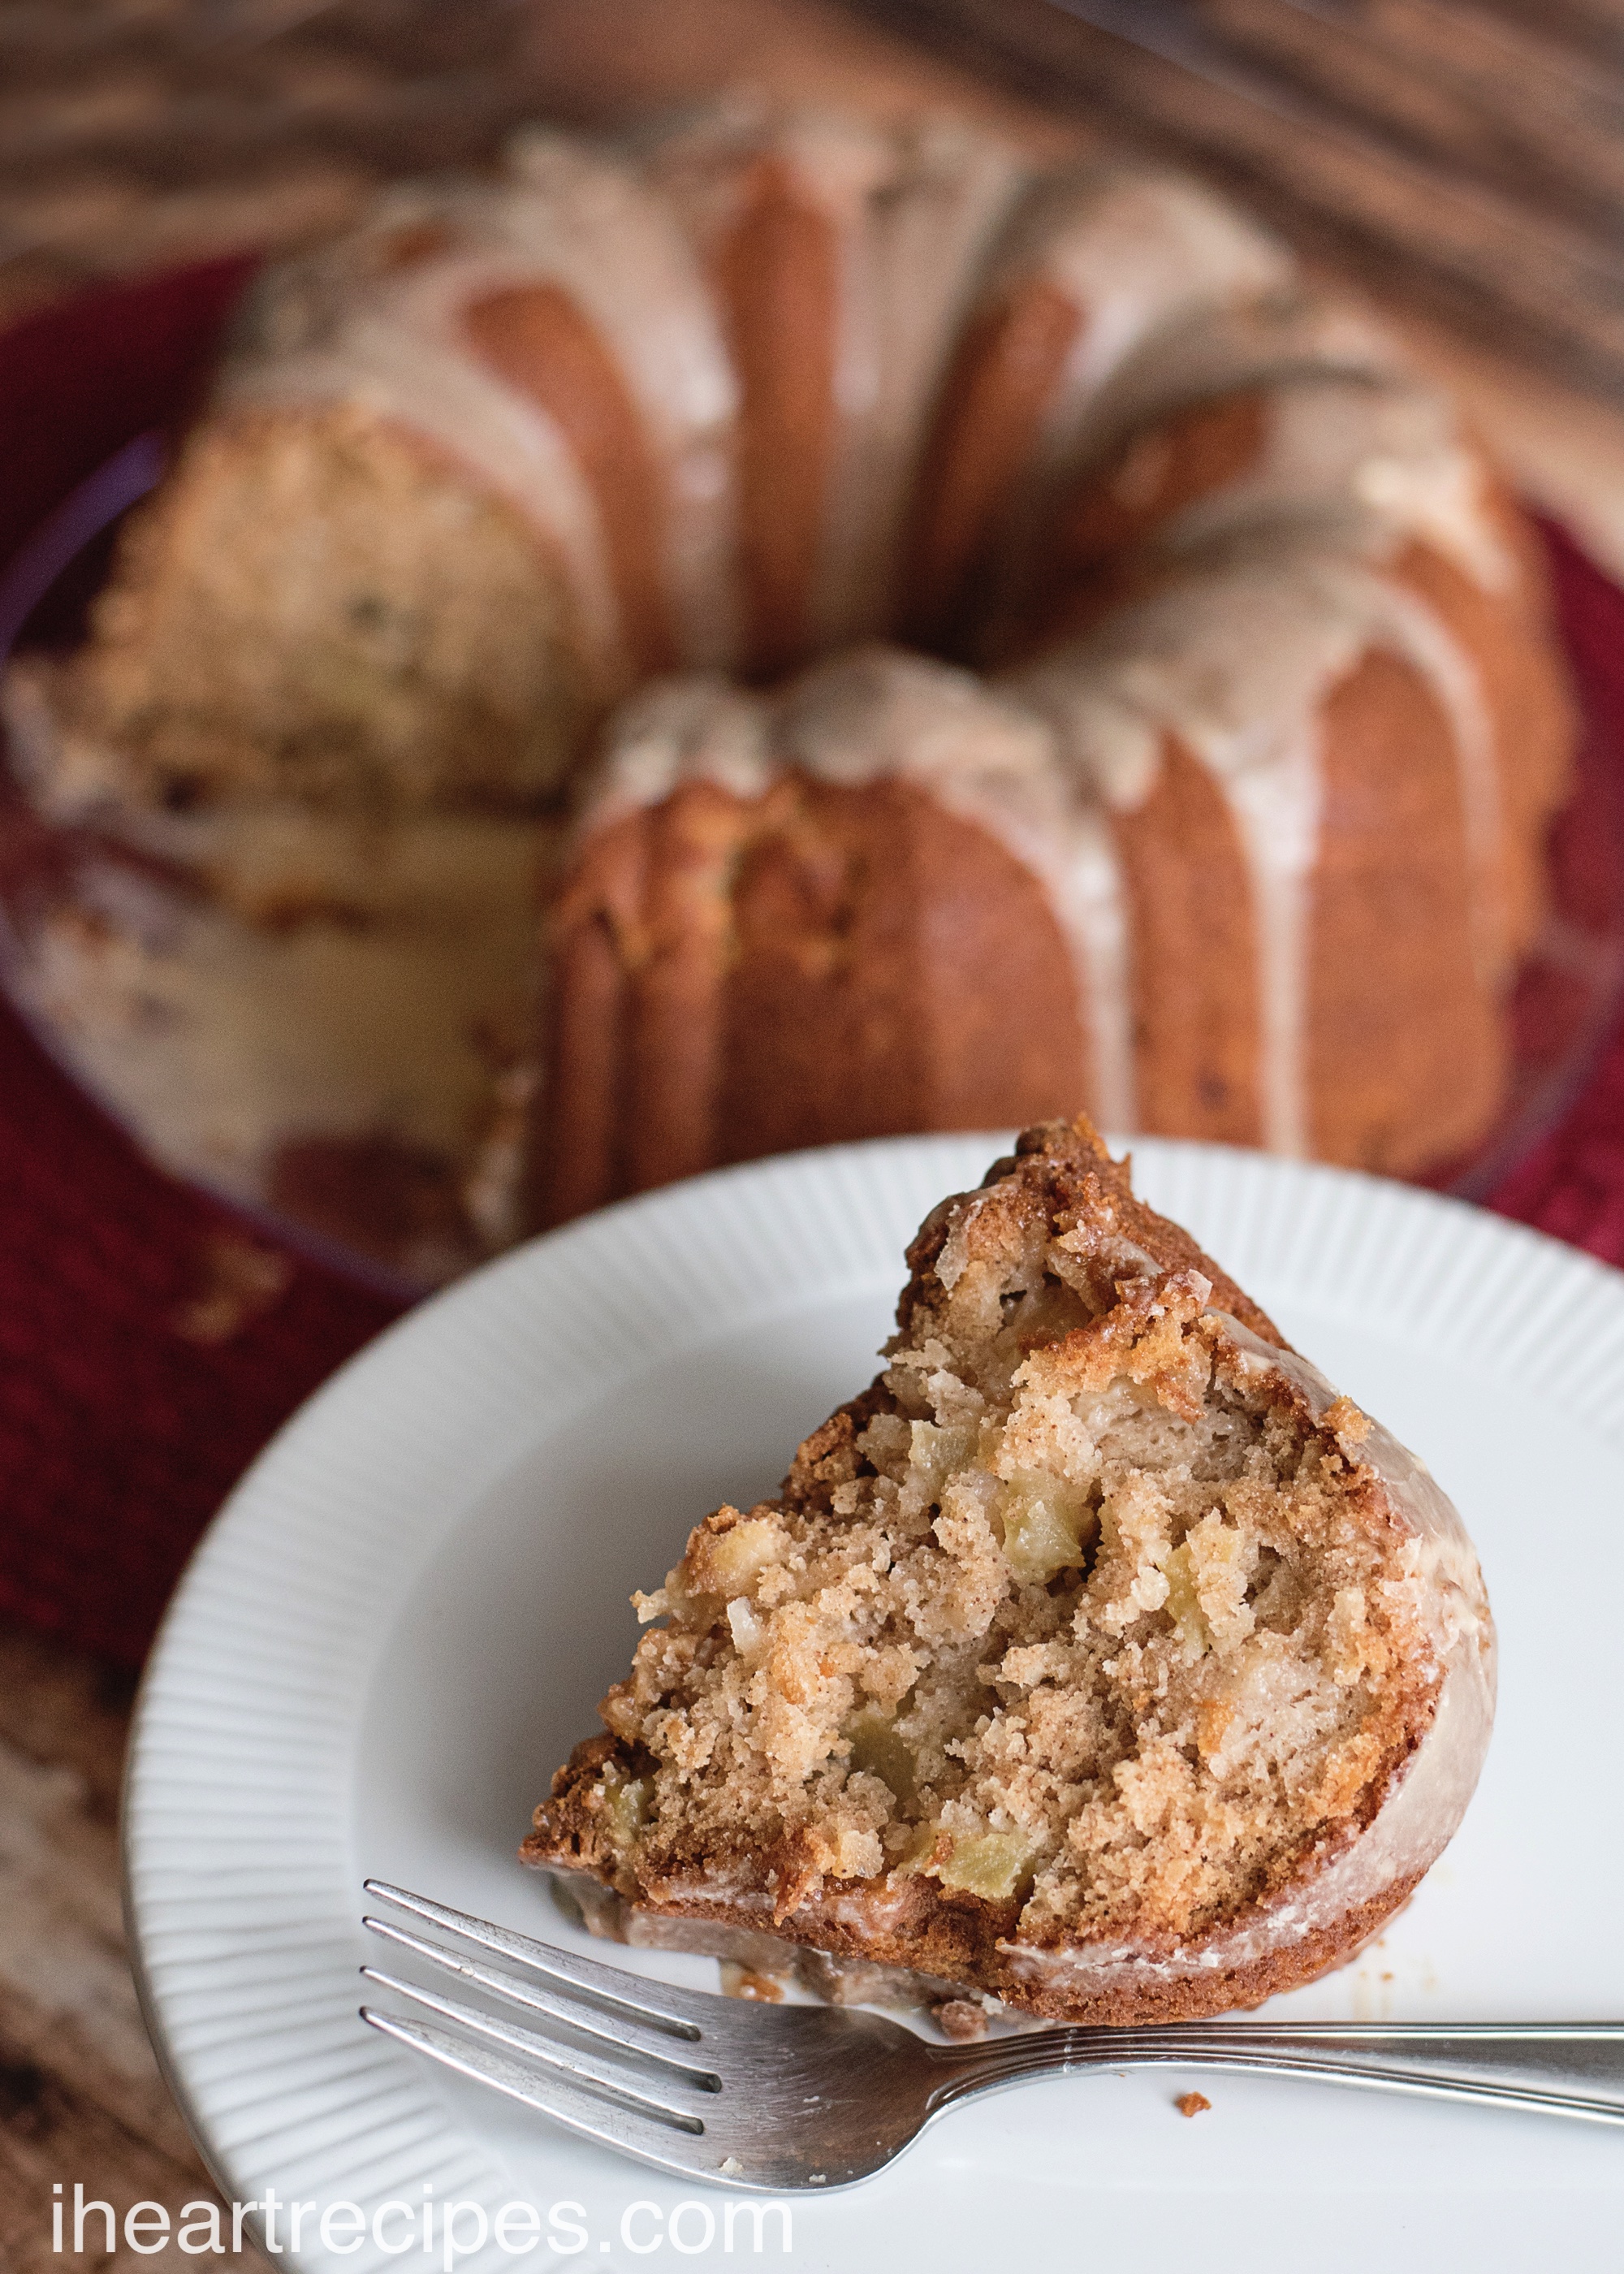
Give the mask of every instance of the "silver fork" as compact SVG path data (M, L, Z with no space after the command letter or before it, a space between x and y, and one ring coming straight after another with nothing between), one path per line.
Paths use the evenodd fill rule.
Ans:
M366 1928L508 2009L494 2013L370 1965L363 1976L455 2025L450 2028L361 2007L362 2019L389 2037L544 2113L573 2132L680 2177L770 2194L846 2187L873 2175L904 2150L937 2114L977 2093L1045 2074L1163 2066L1278 2074L1611 2123L1624 2123L1624 2022L1366 2024L1220 2021L1124 2029L1057 2027L961 2044L929 2042L896 2022L861 2008L744 2004L632 1975L369 1878L367 1894L527 1969L523 1978L374 1916Z

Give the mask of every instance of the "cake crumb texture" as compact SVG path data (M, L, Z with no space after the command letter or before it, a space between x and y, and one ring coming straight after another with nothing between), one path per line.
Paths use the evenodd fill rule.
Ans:
M174 477L131 525L117 578L97 604L94 637L69 688L66 764L83 776L100 771L108 791L184 809L205 800L286 796L388 811L535 801L553 789L585 730L587 690L573 664L569 604L532 534L506 502L479 489L425 440L340 403L278 414L239 410L199 425Z
M1189 1239L1144 1209L1085 1122L1034 1128L981 1190L936 1209L917 1237L884 1373L805 1442L778 1499L707 1517L661 1588L634 1599L649 1631L601 1709L606 1734L580 1747L539 1811L526 1856L595 1875L631 1904L745 1919L838 1950L860 1949L1026 2003L1041 2003L1018 1964L1022 1952L1121 1951L1170 1959L1288 1899L1371 1823L1433 1721L1447 1640L1418 1570L1415 1532L1358 1449L1368 1422L1345 1398L1318 1417L1282 1366L1279 1332Z

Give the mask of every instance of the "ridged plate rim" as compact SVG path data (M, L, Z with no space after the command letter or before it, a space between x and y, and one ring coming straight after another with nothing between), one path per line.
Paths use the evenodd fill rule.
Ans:
M1007 1136L907 1137L802 1153L712 1174L613 1208L521 1248L427 1301L351 1359L289 1420L244 1478L203 1538L169 1609L145 1675L135 1719L124 1810L126 1909L139 1985L160 2058L222 2192L378 2198L410 2177L496 2205L504 2181L475 2137L450 2136L428 2072L355 2022L354 1926L361 1901L350 1848L349 1760L369 1683L417 1570L485 1487L613 1381L716 1329L772 1315L786 1301L901 1277L900 1253L921 1219L944 1194L977 1183ZM1461 1202L1350 1172L1191 1142L1136 1141L1135 1185L1210 1246L1241 1284L1307 1287L1473 1364L1492 1364L1624 1455L1624 1276L1545 1237ZM384 2263L367 2251L282 2263L364 2270Z

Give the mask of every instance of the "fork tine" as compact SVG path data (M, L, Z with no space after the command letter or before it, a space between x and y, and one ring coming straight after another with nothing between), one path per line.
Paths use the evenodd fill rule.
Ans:
M679 2048L693 2044L693 2039L677 2037L668 2029L647 2025L625 2014L611 2020L599 2006L587 2004L576 1997L557 1996L386 1921L369 1916L363 1917L363 1927L495 1997L545 2017L622 2053L643 2057L703 2090L720 2090L720 2081L709 2070L697 2069L683 2059Z
M472 1942L510 1958L590 1999L690 2041L699 2038L702 2022L714 2018L717 1998L674 1988L539 1941L370 1877L363 1882L365 1892Z
M578 2135L670 2172L724 2186L741 2184L720 2167L722 2159L685 2120L674 2125L620 2098L609 2099L583 2089L555 2071L540 2071L492 2046L415 2020L361 2007L361 2018L375 2029L455 2072L495 2090L545 2115Z
M648 2114L689 2130L703 2131L703 2114L696 2102L714 2103L720 2090L719 2081L701 2080L695 2072L681 2075L666 2071L658 2080L528 2029L519 2023L480 2009L432 1989L369 1966L360 1969L363 1977L409 1999L576 2082L624 2100Z

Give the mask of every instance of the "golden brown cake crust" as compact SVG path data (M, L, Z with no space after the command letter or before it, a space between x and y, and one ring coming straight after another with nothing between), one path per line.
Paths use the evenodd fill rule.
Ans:
M741 211L713 252L713 268L741 393L740 485L741 548L751 615L750 652L756 670L770 676L802 659L833 437L835 327L839 286L838 252L828 217L797 194L793 177L784 163L765 157L752 166L740 187Z
M470 304L462 318L470 347L510 383L531 396L560 426L597 498L613 576L630 646L643 672L670 669L680 654L658 571L665 504L662 476L622 376L611 352L569 297L558 287L533 285L504 288Z
M911 1880L906 1903L888 1930L854 1933L839 1894L812 1898L771 1930L782 1939L842 1959L929 1977L936 1984L971 1984L1035 2017L1082 2026L1120 2027L1198 2020L1260 2005L1349 1962L1409 1901L1423 1874L1416 1872L1343 1914L1334 1926L1314 1927L1286 1946L1226 1969L1140 1982L1082 1995L1035 1980L1011 1963L1000 1945L1017 1909L939 1889L929 1880ZM572 1870L567 1826L570 1812L607 1758L613 1740L587 1739L555 1781L553 1801L545 1807L545 1827L530 1834L519 1850L522 1861L556 1872L568 1887ZM661 1903L661 1916L739 1929L740 1914L727 1904L680 1898Z
M260 278L207 409L159 493L133 515L86 647L56 679L64 760L49 801L110 805L138 822L171 811L557 819L575 787L588 813L545 926L545 1034L526 1033L531 1155L500 1209L504 1238L684 1175L781 1149L929 1128L1006 1127L1084 1103L1109 1128L1251 1145L1402 1175L1451 1168L1490 1132L1507 1090L1509 983L1542 924L1544 830L1563 794L1573 727L1533 534L1451 407L1367 317L1306 289L1287 249L1192 182L1110 165L1049 173L948 119L887 125L732 102L605 147L543 130L520 136L498 177L404 185L335 245ZM756 749L636 749L611 797L628 720L660 686L746 691L812 664L761 700ZM289 1184L340 1188L334 1147L389 1127L392 1085L380 1075L363 1112L256 1111L255 1155ZM470 965L534 911L507 883L448 953ZM355 1064L372 1064L377 1023L410 1014L411 980L358 1024ZM458 1133L446 1159L472 1190L490 1146ZM1043 747L1029 766L1005 763L1022 730ZM974 735L1007 746L977 774ZM74 1015L106 1016L76 978ZM904 636L934 657L865 644Z
M1290 1352L1271 1321L1183 1231L1145 1207L1086 1122L1034 1126L981 1186L933 1210L911 1247L890 1370L805 1441L776 1502L706 1518L658 1601L674 1623L646 1638L632 1675L604 1701L608 1732L579 1746L538 1812L523 1860L598 1880L639 1912L777 1935L834 1955L960 1984L1048 2017L1121 2023L1215 2013L1304 1983L1347 1955L1404 1901L1462 1807L1487 1729L1475 1636L1491 1632L1457 1519L1403 1454ZM1057 1830L1098 1841L1076 1878L1064 1836L1034 1885L1024 1834L966 1826L965 1802L929 1802L921 1831L886 1831L884 1856L866 1825L881 1779L904 1797L925 1754L898 1756L902 1719L849 1711L845 1818L796 1804L798 1769L763 1818L704 1803L705 1762L742 1710L760 1728L851 1666L849 1611L821 1627L792 1602L802 1653L769 1622L785 1590L756 1585L769 1532L787 1533L812 1570L861 1516L879 1444L942 1437L941 1387L969 1315L996 1319L1012 1268L1030 1326L1015 1384L1084 1413L1089 1395L1131 1376L1145 1407L1187 1421L1249 1405L1314 1548L1292 1584L1298 1618L1320 1555L1330 1618L1305 1660L1263 1632L1235 1592L1204 1592L1192 1643L1178 1643L1193 1600L1125 1576L1126 1502L1105 1519L1093 1577L1073 1593L1066 1545L1035 1565L1025 1523L1039 1440L1017 1410L1004 1427L1005 1450L1023 1429L1000 1537L1017 1584L1001 1643L994 1615L981 1669L1027 1734L999 1750L971 1702L946 1752L1004 1761L1006 1801L1019 1807L1022 1758L1078 1742L1062 1690L1024 1706L1005 1682L1090 1681L1064 1634L1120 1631L1112 1678L1132 1663L1111 1773L1064 1802ZM1269 1834L1244 1830L1225 1754L1251 1676L1224 1674L1224 1620L1283 1701L1322 1690L1304 1729L1365 1698L1329 1753L1297 1756L1299 1797ZM1193 1665L1199 1704L1182 1741L1218 1778L1188 1819L1190 1773L1160 1736L1154 1689ZM1477 1604L1455 1630L1402 1575L1426 1569L1429 1552ZM701 1710L705 1683L734 1645L766 1671L716 1720ZM1233 1557L1237 1539L1209 1514L1155 1565L1176 1580L1190 1555ZM966 1504L949 1479L933 1484L936 1537L963 1529ZM933 1372L937 1422L910 1421L914 1364ZM894 1698L907 1673L891 1682L877 1644L864 1685ZM926 1559L904 1579L916 1603L943 1585ZM1469 1670L1464 1715L1445 1673L1463 1648ZM1202 1860L1201 1841L1231 1842L1236 1875ZM1065 1286L1034 1271L1041 1254L1065 1263ZM741 1793L754 1772L743 1756L722 1781ZM1257 1480L1223 1505L1262 1510ZM1175 1619L1172 1656L1153 1634ZM950 1636L963 1605L930 1630Z
M968 597L987 568L1045 401L1085 321L1073 297L1045 282L1026 281L1025 288L983 312L968 327L945 383L921 469L912 539L913 636L929 646L953 645L965 636Z
M980 1129L1064 1111L1085 1080L1087 1041L1066 950L1038 881L994 839L905 781L837 787L791 774L759 800L698 781L593 833L548 918L550 956L558 976L549 1011L534 1160L533 1221L543 1227L683 1173L814 1143L895 1134L921 1127Z
M981 1188L1011 1184L1036 1222L1071 1220L1093 1228L1101 1246L1113 1231L1141 1250L1156 1271L1197 1272L1210 1283L1213 1302L1267 1343L1286 1350L1286 1339L1267 1315L1183 1227L1153 1209L1132 1191L1131 1155L1116 1161L1085 1115L1071 1121L1052 1120L1027 1127L1018 1137L1015 1153L990 1165ZM936 1279L936 1267L964 1196L944 1201L927 1219L906 1254L912 1276L898 1301L898 1324L906 1332ZM1102 1278L1099 1292L1107 1298L1109 1281Z

